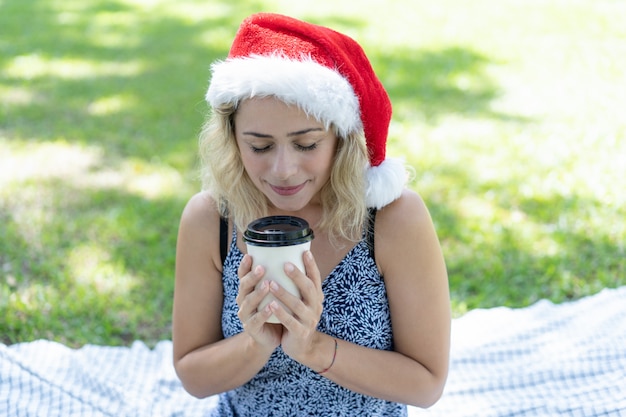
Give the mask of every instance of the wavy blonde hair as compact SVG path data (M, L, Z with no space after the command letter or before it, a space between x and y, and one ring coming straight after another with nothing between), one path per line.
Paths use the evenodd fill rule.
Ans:
M201 174L203 189L209 191L218 204L221 216L232 218L238 230L245 230L249 222L268 214L269 200L253 183L244 168L234 132L234 115L237 109L236 104L227 104L213 109L204 125L200 134L200 157L202 165ZM361 239L363 228L367 215L365 196L366 183L365 172L368 166L368 154L363 131L339 137L335 158L329 180L320 191L323 212L320 223L314 227L327 231L332 241L343 238L355 242Z

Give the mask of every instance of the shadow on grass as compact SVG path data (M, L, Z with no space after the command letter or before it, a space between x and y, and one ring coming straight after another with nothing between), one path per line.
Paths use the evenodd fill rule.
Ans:
M131 157L149 160L156 158L181 170L193 165L197 135L206 110L203 98L211 62L226 55L230 40L242 18L252 12L263 8L261 2L238 2L237 7L227 6L234 12L225 16L189 21L163 13L151 14L146 11L134 10L127 4L110 0L91 1L76 10L56 10L50 2L9 0L4 3L0 24L15 36L23 31L18 26L29 20L27 34L3 42L1 59L3 83L9 88L28 90L25 101L4 107L2 124L5 137L30 141L64 140L104 148L113 159ZM369 51L373 64L393 99L398 118L404 107L421 113L426 121L434 123L441 114L460 113L478 117L512 117L495 113L489 109L489 103L498 95L498 89L484 72L488 58L468 49L457 47L436 51L394 49L389 52ZM363 27L365 21L330 16L320 23L342 27ZM221 31L228 29L229 37L217 47L206 44ZM26 77L8 69L20 62L31 75Z
M209 73L209 63L226 55L232 37L243 16L264 8L261 1L210 2L222 11L219 15L201 18L139 9L122 2L110 0L71 2L7 0L0 3L0 77L3 99L0 115L0 139L18 142L62 141L102 149L105 165L114 169L129 159L160 162L185 173L194 169L197 137L206 109L203 99ZM18 218L18 209L0 200L0 296L1 336L4 342L26 341L44 337L76 346L84 343L125 344L137 338L151 343L169 337L176 231L186 195L148 199L120 189L84 189L64 179L12 185L54 197L45 204L46 217L30 230L23 230L29 222ZM597 279L600 285L611 284L612 272L624 276L624 253L607 234L562 230L552 236L562 246L558 254L542 256L517 237L518 229L505 227L494 233L469 224L453 203L435 199L430 205L444 242L453 249L448 259L453 297L472 306L521 305L552 294L556 284L565 298L576 296L581 282L562 283L563 277L579 277L579 260L592 259L600 252L602 270L610 273ZM410 120L417 112L426 123L435 124L440 117L455 112L470 117L518 122L519 117L494 112L490 105L500 91L485 71L489 58L467 48L453 47L434 51L403 49L368 52L397 109L396 116ZM556 198L551 201L520 201L520 207L529 216L569 202ZM363 20L329 16L316 23L362 29ZM458 187L475 187L469 174L460 169L451 174ZM534 218L535 223L552 224L554 219Z
M0 3L0 25L4 34L0 42L0 78L4 92L0 120L0 139L18 142L64 142L101 149L103 164L92 169L116 169L129 160L157 161L183 172L194 170L198 133L205 111L203 99L211 61L226 54L229 42L214 42L212 35L227 27L232 35L243 17L261 7L259 2L213 2L208 6L223 10L218 16L201 19L135 8L126 3L109 0L66 3L61 2L8 0ZM124 344L138 338L150 343L169 337L177 225L187 196L147 199L120 189L75 188L71 180L13 182L14 198L0 194L0 277L0 329L1 341L11 343L46 338L77 346L85 343ZM38 207L43 219L24 219L19 206L24 193L43 196L29 202Z
M480 53L464 47L448 47L437 51L417 51L409 49L394 50L390 53L378 53L374 55L373 62L376 68L381 68L380 76L394 102L399 117L411 117L416 112L421 115L419 122L436 124L439 118L453 113L475 118L517 121L524 120L516 116L504 114L491 110L490 105L500 94L498 87L486 73L485 68L490 62L489 58ZM403 110L408 110L408 116L403 116Z
M0 324L1 341L6 343L45 338L73 345L90 344L126 344L138 338L150 343L169 337L177 225L185 200L174 197L148 199L117 189L101 189L77 187L64 181L53 180L31 186L34 191L42 190L37 209L30 208L31 213L44 212L47 218L29 222L8 213L17 211L15 207L2 207L0 234L0 264L4 276L0 288L3 301L0 305L3 320Z
M0 48L0 76L10 95L17 96L16 101L4 106L1 125L5 137L27 141L65 140L70 142L102 147L113 161L120 158L131 157L149 160L157 158L182 170L191 166L196 147L197 135L206 110L203 98L211 62L226 55L229 44L225 42L212 47L211 37L214 30L228 28L233 35L243 16L260 8L261 4L254 1L231 3L223 0L224 14L196 21L164 12L153 13L113 0L88 1L67 6L60 2L7 0L3 2L0 20L5 39ZM219 2L212 2L211 7L217 7Z

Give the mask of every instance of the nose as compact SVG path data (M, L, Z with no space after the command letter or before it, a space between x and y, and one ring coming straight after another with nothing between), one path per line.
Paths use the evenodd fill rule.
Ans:
M280 146L274 155L274 159L272 165L272 173L275 178L279 180L286 180L295 174L298 170L297 156L286 146Z

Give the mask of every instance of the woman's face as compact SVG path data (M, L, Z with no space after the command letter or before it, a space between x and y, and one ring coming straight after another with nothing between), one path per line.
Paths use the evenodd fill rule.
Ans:
M252 181L278 211L295 212L304 209L311 203L319 203L319 192L329 179L338 141L334 132L325 129L323 124L307 115L296 106L290 106L275 98L253 98L242 102L234 117L235 135L245 169Z

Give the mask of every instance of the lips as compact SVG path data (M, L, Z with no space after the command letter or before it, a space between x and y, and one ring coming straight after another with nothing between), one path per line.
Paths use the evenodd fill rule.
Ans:
M302 184L295 186L283 187L279 186L271 185L270 186L275 193L282 196L289 196L297 194L299 191L303 189L306 184L307 183L302 183Z

